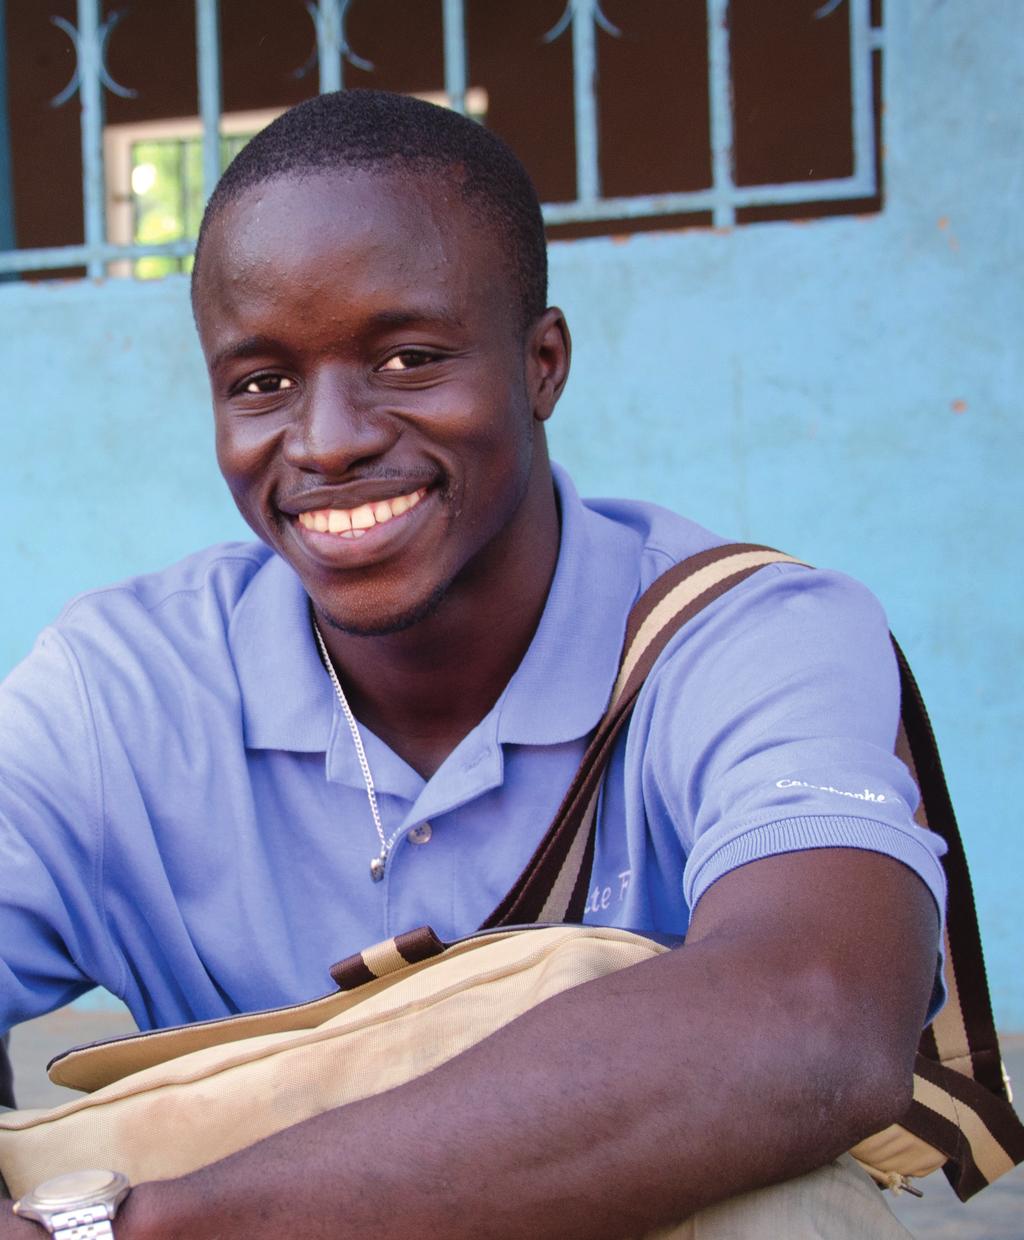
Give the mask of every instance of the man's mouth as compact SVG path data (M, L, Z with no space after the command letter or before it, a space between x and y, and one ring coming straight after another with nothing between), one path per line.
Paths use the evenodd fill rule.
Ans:
M328 508L298 513L297 519L304 529L321 534L330 534L349 539L359 539L376 526L385 524L406 513L416 506L426 496L427 488L423 487L413 492L388 499L366 503L351 509Z

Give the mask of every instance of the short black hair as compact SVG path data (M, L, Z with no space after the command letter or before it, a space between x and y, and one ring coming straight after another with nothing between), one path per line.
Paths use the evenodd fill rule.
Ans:
M450 176L455 169L460 190L508 254L510 273L516 283L524 327L536 319L547 306L547 256L543 222L537 194L527 172L512 150L492 132L455 112L406 95L356 89L318 95L286 111L247 143L226 169L207 204L197 240L192 283L194 295L204 241L212 220L251 188L282 176L353 168L386 170L395 168Z

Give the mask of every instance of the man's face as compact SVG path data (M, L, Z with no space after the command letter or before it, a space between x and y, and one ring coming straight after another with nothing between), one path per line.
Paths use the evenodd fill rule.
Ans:
M497 240L468 207L455 183L396 172L347 171L265 182L222 211L205 240L195 299L197 323L211 378L220 466L241 512L254 531L294 567L323 619L357 634L395 631L430 613L443 596L513 550L521 557L531 535L528 498L551 486L540 423L549 415L564 379L567 345L557 311L524 333L513 281Z

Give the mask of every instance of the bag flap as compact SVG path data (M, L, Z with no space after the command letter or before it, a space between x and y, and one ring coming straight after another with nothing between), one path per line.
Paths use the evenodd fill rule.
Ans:
M331 968L345 988L293 1005L129 1035L73 1048L55 1057L48 1065L48 1076L55 1084L89 1093L143 1070L189 1053L268 1034L310 1030L425 966L440 955L455 956L507 936L513 929L474 934L447 944L438 938L430 927L422 927L368 949ZM368 958L381 972L368 969L359 977L358 964ZM423 950L414 958L414 944L436 945L432 951Z

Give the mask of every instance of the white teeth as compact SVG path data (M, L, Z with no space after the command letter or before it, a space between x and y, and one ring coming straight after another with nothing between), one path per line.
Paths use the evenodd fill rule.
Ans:
M361 537L377 524L383 524L409 511L419 503L427 492L425 488L413 493L387 500L364 504L351 510L325 509L298 514L298 521L303 528L320 533L329 533L351 539Z

